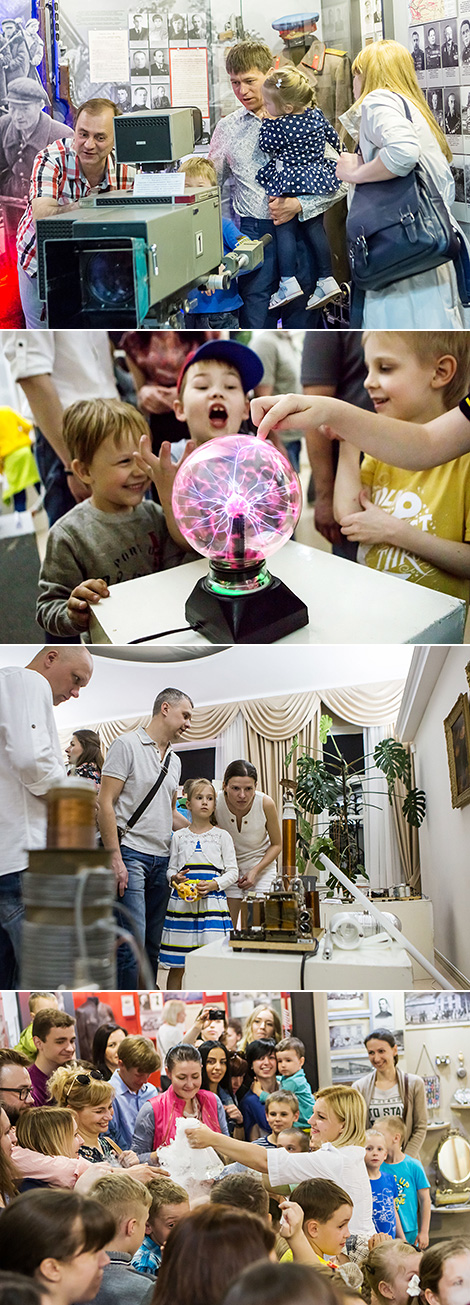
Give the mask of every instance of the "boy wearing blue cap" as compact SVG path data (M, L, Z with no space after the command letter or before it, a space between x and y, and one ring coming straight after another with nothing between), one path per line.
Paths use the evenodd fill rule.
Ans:
M257 354L247 346L231 340L213 340L205 343L186 358L177 381L178 396L173 406L177 420L187 423L191 438L189 448L197 447L211 439L240 433L240 427L249 417L249 393L260 384L263 374L263 365ZM139 464L156 482L161 476L161 460L152 455L150 440L147 436L141 443L141 458ZM174 478L177 469L174 465L169 474Z

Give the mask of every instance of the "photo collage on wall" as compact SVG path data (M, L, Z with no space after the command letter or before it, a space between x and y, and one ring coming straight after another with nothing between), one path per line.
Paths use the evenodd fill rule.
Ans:
M458 219L468 220L470 209L470 0L441 0L411 0L409 7L409 44L419 84L435 118L445 135L453 156L452 170L455 182L456 196L455 212Z
M205 129L209 129L209 118L207 68L208 16L204 10L191 10L169 13L156 9L129 11L129 52L130 84L128 88L128 107L133 111L168 108L183 103L193 103L202 110ZM187 98L181 98L181 81L185 84ZM204 87L203 93L197 90L198 83ZM188 53L194 51L193 57Z

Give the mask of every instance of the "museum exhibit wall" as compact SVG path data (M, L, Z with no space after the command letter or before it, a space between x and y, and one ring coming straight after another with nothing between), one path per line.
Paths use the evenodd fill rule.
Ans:
M443 723L460 694L469 692L464 666L468 661L468 649L450 649L414 736L416 784L426 792L427 814L420 831L422 890L438 907L434 914L436 951L445 957L452 957L454 965L465 978L464 985L469 986L470 963L468 943L468 923L470 908L470 878L462 873L462 867L468 864L470 840L470 804L459 809L452 809L450 782L445 735Z

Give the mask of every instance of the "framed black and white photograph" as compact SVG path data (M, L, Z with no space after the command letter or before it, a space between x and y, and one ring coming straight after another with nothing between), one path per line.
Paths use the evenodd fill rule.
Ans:
M441 70L441 52L439 42L439 23L432 23L425 26L425 64L427 72Z
M187 45L187 13L176 12L168 16L168 32L169 42L181 45Z
M362 1076L370 1070L370 1064L368 1060L358 1056L337 1056L331 1055L331 1068L332 1084L343 1083L351 1083Z
M148 12L145 10L138 11L129 13L128 17L129 23L129 40L130 44L144 44L148 42Z
M361 991L339 991L335 992L327 992L327 1004L329 1016L337 1011L345 1012L344 1013L369 1010L369 994Z
M360 1020L349 1020L342 1022L329 1023L329 1033L330 1051L334 1053L356 1051L364 1049L364 1039L367 1035L369 1031L369 1019L364 1019Z
M131 51L130 62L130 68L131 82L142 79L149 76L149 52L148 48L141 48Z
M151 47L150 52L150 69L151 77L169 77L169 72L168 49L163 47Z
M151 46L168 46L168 30L166 14L158 12L149 12L149 42Z
M470 1023L470 991L450 991L437 992L430 990L422 992L405 993L405 1021L407 1026L446 1025L461 1025Z

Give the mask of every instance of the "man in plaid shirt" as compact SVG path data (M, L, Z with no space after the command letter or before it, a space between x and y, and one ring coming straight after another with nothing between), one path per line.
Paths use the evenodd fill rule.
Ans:
M18 273L21 300L27 328L46 328L45 305L38 297L37 274L36 223L38 218L45 218L65 209L67 213L78 208L78 200L96 190L132 189L135 170L127 165L116 165L113 150L114 142L113 123L120 110L110 99L96 98L87 101L78 108L73 140L60 140L43 149L36 157L33 164L28 204L19 224L17 233Z

